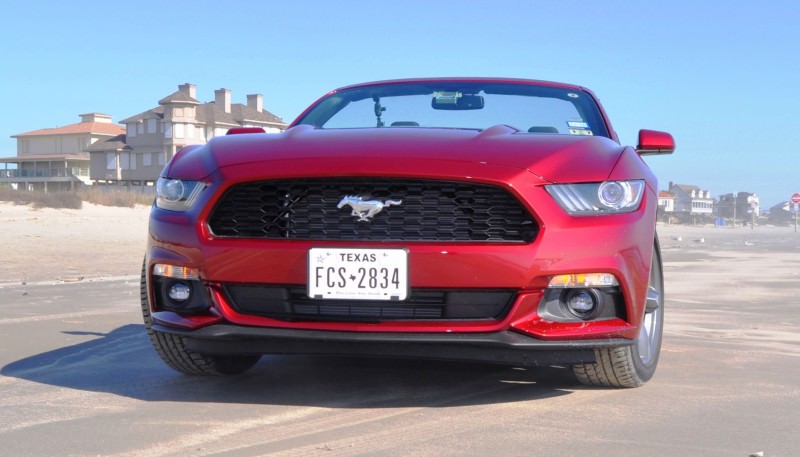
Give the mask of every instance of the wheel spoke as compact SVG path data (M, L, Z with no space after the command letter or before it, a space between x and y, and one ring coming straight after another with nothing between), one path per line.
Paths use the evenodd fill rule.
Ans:
M660 292L656 288L651 285L648 288L646 300L645 311L646 313L650 313L657 310L660 306Z
M654 262L647 291L643 319L637 343L637 348L640 359L645 365L649 365L657 355L660 343L661 323L662 303L662 296L661 291L658 286L661 284L661 272L656 270L660 265Z
M648 363L651 357L652 347L652 338L650 333L651 329L651 322L648 322L648 318L646 316L641 328L637 343L639 356L642 361L646 364Z

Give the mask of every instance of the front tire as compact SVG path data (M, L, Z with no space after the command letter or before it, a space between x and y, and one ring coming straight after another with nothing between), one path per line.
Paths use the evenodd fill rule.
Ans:
M595 349L596 362L592 363L577 364L572 367L575 375L582 384L592 386L632 388L641 386L651 378L655 372L659 357L663 335L664 301L663 269L659 245L657 239L654 246L643 320L639 333L632 345L609 348Z
M157 331L153 329L146 274L146 266L143 264L140 285L141 309L145 326L151 343L157 353L164 362L172 368L182 373L192 375L233 375L245 372L258 362L260 355L225 356L215 356L202 354L188 350L185 345L185 338L181 336Z

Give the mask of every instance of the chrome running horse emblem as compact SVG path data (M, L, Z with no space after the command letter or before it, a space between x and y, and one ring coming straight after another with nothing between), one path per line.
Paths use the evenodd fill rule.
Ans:
M370 222L373 217L387 207L401 205L403 200L387 200L384 202L377 200L365 200L360 196L345 196L340 201L336 207L340 209L347 205L351 206L352 210L351 215L358 217L358 222Z

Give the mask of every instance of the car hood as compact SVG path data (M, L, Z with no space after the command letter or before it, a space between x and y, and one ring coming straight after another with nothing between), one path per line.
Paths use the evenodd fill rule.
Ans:
M451 163L497 166L527 170L548 182L573 182L605 179L611 172L625 148L606 137L532 134L520 132L508 126L497 126L484 130L405 128L401 127L362 129L319 129L308 126L298 126L279 134L242 134L215 138L205 147L191 148L175 157L167 171L171 176L197 175L202 167L211 172L212 162L220 169L275 162L310 162L334 160L343 170L357 166L361 172L366 164L375 163L386 169L421 161L435 161L444 166Z

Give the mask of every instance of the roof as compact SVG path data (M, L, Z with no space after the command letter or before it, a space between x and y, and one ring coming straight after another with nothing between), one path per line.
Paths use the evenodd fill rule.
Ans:
M225 112L223 107L217 105L214 101L202 103L195 98L194 86L188 83L179 86L179 90L158 101L159 106L140 113L122 120L118 123L125 124L142 121L148 119L164 119L165 105L176 104L185 104L196 105L195 118L196 122L203 124L219 124L230 127L240 126L251 122L269 124L285 128L288 124L275 114L263 109L259 111L252 107L245 104L231 103L229 112Z
M671 188L669 189L670 191L675 188L676 188L683 192L687 194L691 194L692 191L701 192L699 191L706 192L708 191L700 188L700 187L693 185L673 184Z
M693 190L697 191L701 190L698 186L692 185L673 184L673 187L680 189L681 191L689 193Z
M230 112L226 113L213 102L209 102L198 107L196 115L197 122L206 123L218 123L227 124L233 126L238 126L246 121L251 121L276 124L281 125L287 125L282 119L270 112L265 110L260 112L246 105L232 102Z
M225 113L223 109L217 109L215 102L209 102L198 107L196 114L196 118L198 122L209 124L210 123L217 123L226 124L234 126L238 126L238 123L233 115L233 108L234 104L231 104L231 113Z
M258 111L243 104L232 104L231 111L234 117L235 118L242 121L254 121L285 125L287 124L278 116L266 110Z
M680 195L684 196L681 198L693 198L699 200L711 200L713 199L710 194L710 191L701 189L700 187L692 185L671 184L669 190L678 197ZM692 196L693 191L697 196Z
M788 199L787 201L779 203L775 205L770 208L770 212L774 211L781 210L789 212L791 203Z
M160 106L143 112L125 119L121 120L120 123L125 124L135 122L146 119L152 119L154 118L159 119L163 119L164 111L164 106Z
M196 111L196 120L200 123L215 123L226 124L232 126L238 126L247 121L251 121L275 124L282 126L288 125L281 118L266 110L258 111L244 104L234 103L231 104L231 111L227 113L213 102L199 104ZM123 124L137 122L141 120L154 118L163 119L164 115L164 106L160 106L119 121Z
M660 191L658 195L658 198L669 199L673 199L676 197L671 193L663 191Z
M81 134L116 135L124 133L124 128L118 125L110 123L94 122L89 122L85 123L80 123L72 124L61 127L40 129L10 136L13 138L33 136L60 135Z
M132 148L126 144L126 134L122 134L104 140L95 142L86 149L89 152L99 152L123 150L132 150Z
M181 90L179 90L158 101L159 105L162 105L170 103L181 103L197 105L201 104L198 100L192 97L188 94Z

